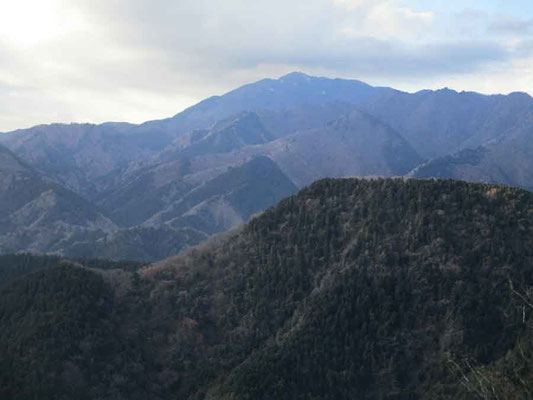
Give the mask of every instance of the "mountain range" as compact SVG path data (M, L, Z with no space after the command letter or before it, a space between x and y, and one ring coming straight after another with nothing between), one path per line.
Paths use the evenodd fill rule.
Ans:
M124 123L44 125L0 134L0 173L4 182L0 207L6 210L0 238L0 252L26 251L52 253L74 257L151 260L164 258L207 239L212 234L227 231L314 181L326 177L380 177L407 176L413 178L441 177L473 181L499 183L533 189L533 143L530 139L533 126L533 99L525 93L489 96L447 89L409 93L383 87L374 87L359 81L313 77L300 73L292 73L277 79L265 79L207 99L170 118L136 125ZM27 186L35 187L30 194Z

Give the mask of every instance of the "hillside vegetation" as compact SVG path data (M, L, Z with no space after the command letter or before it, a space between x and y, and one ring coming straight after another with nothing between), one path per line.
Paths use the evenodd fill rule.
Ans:
M0 291L0 398L30 399L429 399L529 399L533 390L533 336L533 194L520 189L451 181L328 179L317 182L263 213L237 232L213 240L173 259L132 272L67 265L40 270L13 282Z

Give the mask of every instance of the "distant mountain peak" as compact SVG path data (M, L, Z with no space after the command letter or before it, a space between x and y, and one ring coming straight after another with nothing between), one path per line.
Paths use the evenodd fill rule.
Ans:
M514 98L518 98L531 99L531 95L525 92L519 91L514 91L516 92L512 92L507 96Z
M446 87L436 90L436 93L445 94L455 94L459 93L455 90L448 87Z
M314 78L316 78L302 72L296 71L294 71L283 76L278 79L280 82L287 81L299 81L303 80L308 81Z

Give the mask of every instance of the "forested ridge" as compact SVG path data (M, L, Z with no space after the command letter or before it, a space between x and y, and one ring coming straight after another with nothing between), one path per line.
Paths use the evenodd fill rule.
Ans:
M106 265L102 261L67 263L42 269L12 281L0 291L0 397L23 399L531 399L533 391L533 245L533 194L520 189L445 180L359 179L327 179L315 183L263 213L242 228L156 265Z

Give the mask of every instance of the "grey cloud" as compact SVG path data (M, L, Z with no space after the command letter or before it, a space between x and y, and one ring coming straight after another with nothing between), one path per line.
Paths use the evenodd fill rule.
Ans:
M403 39L394 40L354 37L349 37L339 32L339 27L348 22L356 26L358 21L366 15L368 8L348 15L344 9L331 7L331 2L315 0L304 2L287 3L275 0L269 2L221 1L169 1L157 0L149 5L141 0L131 1L91 2L87 12L98 21L104 21L102 25L116 28L109 33L120 43L156 51L157 56L154 62L165 63L177 75L200 74L208 80L219 79L220 75L243 69L254 69L261 65L278 64L296 65L302 68L321 68L375 76L412 76L422 74L428 76L469 71L486 63L507 60L515 56L496 41L469 41L444 42L442 38L435 38L431 44L423 43L410 44Z
M430 75L451 72L459 72L480 66L485 62L504 61L514 56L497 41L466 41L446 42L441 38L435 38L430 43L409 43L402 39L392 40L359 37L351 38L339 33L339 25L348 20L354 25L366 15L364 10L348 15L343 9L331 7L331 2L315 0L290 3L274 0L269 2L221 1L179 1L175 2L156 0L147 7L144 0L110 2L96 1L98 6L90 8L97 19L108 18L108 23L112 24L111 18L122 15L115 23L121 28L113 34L117 40L151 49L158 49L160 58L176 70L232 70L236 68L253 68L260 64L279 63L295 64L312 67L316 66L349 69L355 74L362 72L377 72L401 76L426 72Z
M295 51L264 54L260 52L248 53L241 55L240 63L242 67L252 67L259 63L279 63L286 62L292 65L299 65L312 68L317 67L358 74L388 77L400 77L421 75L432 76L453 73L468 72L486 63L493 62L501 62L512 58L513 54L498 44L490 42L439 43L417 46L409 46L404 43L384 41L367 38L365 39L352 39L335 48L319 48L313 53Z
M529 34L533 32L533 20L527 20L511 17L501 17L502 18L492 22L488 27L486 32L494 34L513 35L525 35Z

